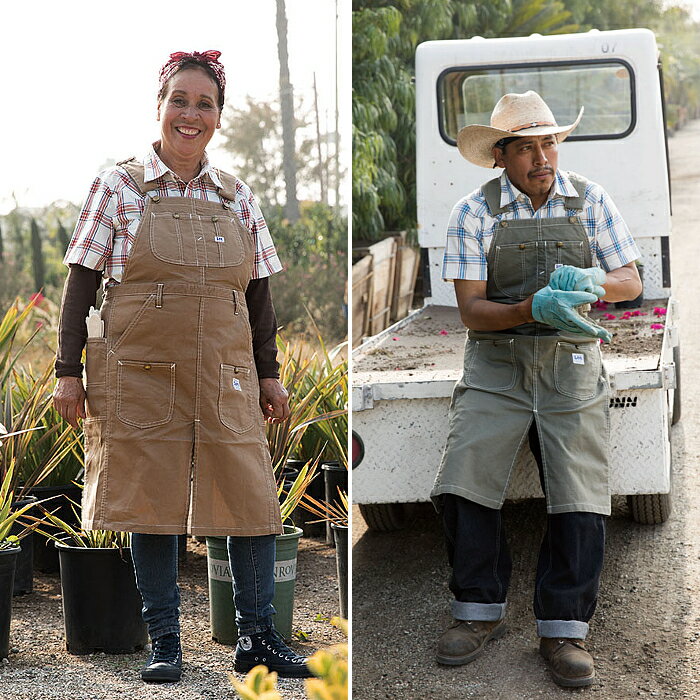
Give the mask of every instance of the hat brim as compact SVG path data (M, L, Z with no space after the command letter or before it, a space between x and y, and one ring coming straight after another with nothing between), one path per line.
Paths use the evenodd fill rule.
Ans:
M563 142L579 124L584 112L584 107L582 106L575 122L567 126L539 127L530 127L516 132L512 132L482 125L468 125L458 131L457 144L460 154L468 161L479 166L490 169L494 167L493 148L498 141L504 138L532 136L540 136L556 134L559 143Z

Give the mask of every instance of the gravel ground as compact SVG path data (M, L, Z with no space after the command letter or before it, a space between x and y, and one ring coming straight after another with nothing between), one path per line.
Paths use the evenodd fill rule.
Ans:
M429 503L417 506L412 523L402 532L368 533L356 508L353 516L353 697L359 700L488 698L492 700L556 700L585 694L607 700L650 698L688 700L700 697L700 477L696 469L700 455L700 391L700 325L698 319L700 241L695 220L700 187L700 121L696 121L670 139L673 192L672 270L674 295L680 300L683 420L673 428L674 500L672 517L661 526L640 526L629 519L625 498L615 497L613 514L608 523L607 550L597 611L591 623L590 648L596 661L597 680L589 689L562 690L553 684L538 653L531 605L537 553L545 522L542 500L507 505L504 512L514 564L507 619L509 630L503 638L490 644L487 653L466 667L439 667L434 660L435 642L449 622L448 569L439 521Z
M139 670L148 655L147 651L131 654L74 656L65 651L59 577L35 573L34 593L14 598L10 643L14 651L0 666L0 699L5 700L95 700L168 698L189 700L237 698L226 674L232 671L233 648L212 641L209 628L209 613L206 546L190 539L185 562L180 564L180 584L182 599L183 680L177 684L150 685L140 682ZM294 620L294 629L305 631L309 640L290 643L299 653L311 654L318 648L343 641L342 634L325 621L339 612L335 556L335 550L320 539L302 538L298 558ZM278 687L285 700L300 700L305 697L303 680L279 679ZM240 681L242 674L235 674Z

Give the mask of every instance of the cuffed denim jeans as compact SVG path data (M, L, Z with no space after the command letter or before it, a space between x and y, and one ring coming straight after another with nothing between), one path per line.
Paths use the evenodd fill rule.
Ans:
M534 607L538 635L542 637L586 639L589 622L595 610L604 557L605 537L605 516L585 511L547 515L547 528L540 549L535 582ZM455 619L496 621L504 617L511 572L511 562L500 510L489 508L452 494L443 494L442 510L448 557L452 570L449 586L456 599L451 604ZM539 464L538 445L531 442L533 453Z
M152 640L173 632L180 632L179 618L180 594L177 582L178 572L178 550L177 535L159 535L133 533L132 538L132 554L137 584L143 600L142 614ZM236 610L236 623L240 636L262 631L272 626L274 585L275 535L249 537L227 537L229 562L233 581L233 597Z

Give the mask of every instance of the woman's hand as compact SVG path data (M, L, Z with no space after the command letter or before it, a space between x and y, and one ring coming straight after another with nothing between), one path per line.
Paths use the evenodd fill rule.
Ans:
M65 376L58 378L53 394L53 402L54 406L61 416L72 426L76 429L79 427L77 418L86 419L85 404L86 395L82 379L78 377Z
M277 378L263 378L259 380L260 392L260 404L265 420L269 422L276 423L282 422L289 417L290 411L288 401L288 394L286 390Z

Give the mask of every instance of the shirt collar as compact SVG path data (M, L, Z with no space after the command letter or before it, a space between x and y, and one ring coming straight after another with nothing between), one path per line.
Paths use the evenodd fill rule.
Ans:
M565 172L557 169L553 186L548 199L552 199L556 197L578 197L578 193ZM519 197L527 197L510 181L504 169L500 177L501 185L501 197L500 204L501 208L507 207L519 199Z
M158 155L155 148L161 143L157 141L152 144L143 161L144 165L144 182L147 183L162 177L168 173L174 174L163 162ZM216 187L221 188L222 184L217 171L211 164L205 151L201 161L201 169L196 179L207 175Z

